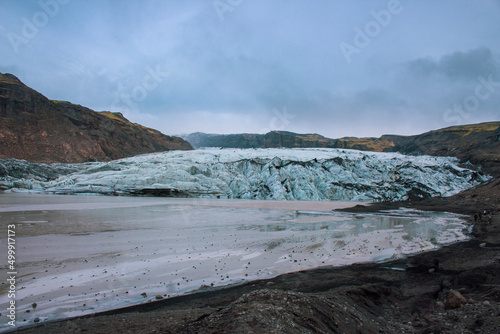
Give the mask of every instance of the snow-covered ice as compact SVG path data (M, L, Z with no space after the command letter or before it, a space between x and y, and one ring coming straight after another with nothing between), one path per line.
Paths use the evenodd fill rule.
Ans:
M459 167L456 158L421 156L407 156L396 153L380 153L341 149L309 149L212 149L188 151L174 151L144 155L103 163L90 163L71 165L79 171L59 177L56 181L46 182L29 179L3 181L3 186L22 188L58 194L88 194L143 195L254 199L291 200L329 200L384 201L406 200L410 197L449 196L476 185L489 178L473 170Z

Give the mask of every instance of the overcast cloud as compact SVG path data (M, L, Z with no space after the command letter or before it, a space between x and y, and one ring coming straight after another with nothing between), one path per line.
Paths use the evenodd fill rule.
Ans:
M386 133L413 134L451 125L499 120L500 92L500 2L495 0L390 1L206 0L191 1L45 0L35 1L0 0L0 72L15 74L26 84L52 99L65 100L99 110L120 111L131 120L157 129L169 135L199 131L219 133L264 132L274 129L318 133L331 137L354 136L378 136Z

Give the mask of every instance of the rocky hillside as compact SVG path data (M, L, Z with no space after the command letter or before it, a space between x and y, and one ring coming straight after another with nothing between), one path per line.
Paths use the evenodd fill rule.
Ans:
M449 127L414 136L383 136L394 143L394 146L385 151L396 151L407 154L424 154L440 156L454 156L459 158L463 162L469 161L475 165L481 165L486 172L500 178L500 122L488 122L484 123Z
M334 140L317 134L299 134L291 132L281 131L273 131L266 134L230 134L226 135L208 134L199 132L190 134L183 137L195 147L211 147L234 148L301 148L311 147L322 148L333 148L337 147Z
M337 139L332 139L316 134L302 134L280 131L273 131L266 134L242 134L220 135L200 133L190 134L184 137L188 141L195 147L252 148L277 148L281 147L292 148L318 147L323 148L341 148L380 152L397 152L416 155L422 154L440 156L453 156L459 158L461 162L469 162L483 167L485 171L495 176L500 176L500 122L490 122L484 123L451 127L433 131L418 135L412 136L384 135L378 138L364 138L348 137Z
M23 159L34 162L64 162L107 161L139 154L170 150L188 150L193 148L189 143L180 138L165 135L155 130L130 122L119 113L103 112L99 113L85 107L67 102L50 100L41 94L23 84L18 78L10 74L0 74L0 158L10 158Z

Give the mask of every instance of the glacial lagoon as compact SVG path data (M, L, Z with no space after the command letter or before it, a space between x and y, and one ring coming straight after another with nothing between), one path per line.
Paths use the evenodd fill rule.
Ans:
M1 316L0 330L10 329L4 313L9 303L7 277L7 225L16 225L16 296L17 326L32 324L35 320L46 321L89 314L136 304L152 302L158 298L166 298L276 276L284 273L320 267L346 265L359 262L382 261L437 248L447 244L468 239L466 222L463 216L448 213L426 212L403 209L374 214L355 214L336 212L332 210L360 204L355 202L310 201L270 201L250 200L54 195L2 193L0 197L1 254L5 256L1 269L0 302Z

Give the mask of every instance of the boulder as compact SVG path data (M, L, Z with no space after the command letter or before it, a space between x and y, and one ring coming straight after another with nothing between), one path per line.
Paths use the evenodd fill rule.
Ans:
M454 309L459 308L463 306L467 303L467 301L463 295L459 292L455 290L450 290L448 294L444 305L446 310L447 309Z

